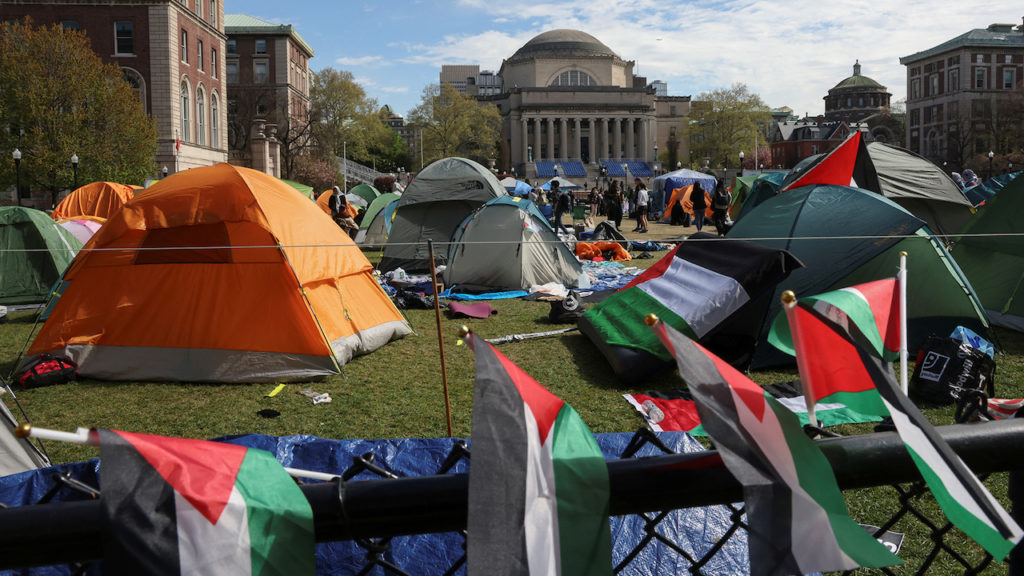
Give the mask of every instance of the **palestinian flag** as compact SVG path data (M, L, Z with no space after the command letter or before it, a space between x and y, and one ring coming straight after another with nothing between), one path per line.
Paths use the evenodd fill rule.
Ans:
M99 429L102 473L102 514L104 541L104 573L160 575L235 574L290 575L315 573L313 517L310 505L297 485L269 452L210 441L172 438Z
M665 323L696 339L703 338L754 299L772 289L794 269L803 266L788 252L764 247L744 241L721 239L708 233L697 233L678 245L657 263L620 290L588 310L580 320L579 327L607 356L618 376L631 381L639 381L638 375L671 362L672 358L642 321L647 313L657 314ZM753 327L750 342L755 340L757 327Z
M706 432L701 424L695 401L689 390L683 389L672 389L622 395L644 418L650 428L655 431L684 431L694 436L707 436ZM816 405L816 417L824 427L850 423L876 422L881 420L879 416L862 414L839 403L826 403ZM783 383L763 387L765 391L796 415L802 425L809 422L805 401L796 383Z
M472 428L472 458L469 475L467 558L469 574L510 575L612 575L612 563L609 521L609 483L605 460L591 432L573 408L552 394L489 344L471 333L466 340L475 351L476 375Z
M881 194L881 188L876 170L870 158L861 132L855 132L836 148L813 163L802 171L787 177L780 186L780 192L816 184L850 186L868 190Z
M680 374L694 396L704 426L730 471L744 487L745 508L749 527L749 549L752 574L799 574L893 565L902 561L850 518L830 465L815 443L806 436L796 417L761 388L729 365L671 327L658 323L653 329L674 354Z
M1020 528L900 389L890 365L878 356L877 351L864 347L863 342L870 339L860 331L861 325L853 317L857 310L845 316L839 308L831 307L825 313L813 306L805 306L801 300L795 307L790 330L796 332L795 347L802 378L808 381L816 396L823 398L841 398L849 405L856 403L858 410L891 417L901 438L939 505L951 522L976 541L997 560L1003 559L1024 535Z

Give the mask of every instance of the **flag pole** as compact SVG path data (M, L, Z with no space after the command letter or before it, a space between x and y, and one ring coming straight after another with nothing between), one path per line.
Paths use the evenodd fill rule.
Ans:
M442 375L442 379L445 403L448 435L450 439L453 435L451 413L444 346L441 323L440 303L439 302L440 294L434 258L433 242L432 239L427 239L434 296L434 305L437 329Z
M49 440L74 444L96 446L100 446L99 437L95 430L80 427L74 432L68 432L36 427L24 422L14 430L14 436L20 439L33 438L41 440ZM284 467L289 476L329 481L339 478L341 474L334 474Z
M907 285L906 268L907 252L902 250L899 254L899 270L898 274L899 296L900 347L899 353L900 365L900 382L903 393L908 395L908 358L909 354L908 345L907 314Z
M796 318L796 312L797 300L793 291L787 290L782 293L781 298L789 326L797 363L798 371L800 375L801 387L804 397L807 410L809 425L818 429L818 422L815 411L815 400L812 391L808 389L810 382L810 373L808 365L806 355L802 353L802 348L800 341L798 322Z

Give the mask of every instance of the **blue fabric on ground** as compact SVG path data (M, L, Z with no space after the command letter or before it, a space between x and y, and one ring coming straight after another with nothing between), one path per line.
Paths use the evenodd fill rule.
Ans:
M451 288L444 291L439 295L443 298L447 298L453 300L463 300L467 301L476 300L487 300L522 298L530 293L526 291L507 291L477 294L459 293L453 293Z
M330 440L305 435L283 437L245 435L217 439L225 442L270 451L283 466L340 474L352 465L353 459L369 452L376 456L375 462L401 476L435 475L458 439ZM398 537L392 539L390 548L380 556L410 574L442 574L464 554L464 538L456 532ZM657 527L658 532L694 557L701 557L726 535L731 525L730 509L724 505L700 508L673 510ZM38 501L54 483L53 475L65 471L93 486L98 484L98 460L49 468L0 478L0 502L12 506L27 505ZM359 573L365 566L367 551L351 541L319 543L316 548L317 573L325 575L350 575ZM656 538L641 550L624 573L646 576L688 573L689 562ZM730 537L722 549L702 569L703 574L728 575L750 573L746 531L740 530ZM613 551L613 565L618 565L646 537L644 517L639 515L610 517ZM634 435L626 433L594 435L606 459L618 458ZM678 453L702 451L703 447L685 432L665 432L657 434L663 443ZM69 566L54 566L6 572L2 574L65 575L73 573ZM62 488L54 501L83 500L83 496ZM659 450L648 443L637 453L637 457L661 455ZM470 463L462 458L449 473L467 473ZM371 473L363 472L353 480L379 479ZM86 574L100 574L101 567L96 563ZM466 574L464 565L456 574Z
M630 243L630 250L641 251L661 251L670 249L671 246L664 245L651 241L640 242L633 239Z

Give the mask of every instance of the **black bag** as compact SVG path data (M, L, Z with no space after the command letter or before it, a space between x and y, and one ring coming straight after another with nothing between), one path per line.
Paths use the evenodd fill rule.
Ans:
M939 404L949 404L967 397L971 392L978 391L987 392L988 397L994 396L994 382L995 362L987 354L961 341L945 337L929 336L924 346L919 352L914 372L911 381L911 388L915 395L927 401Z
M561 300L551 302L551 309L548 316L549 321L556 323L573 323L577 322L584 312L584 308L580 299L579 293L574 290L570 290L567 296Z
M22 388L33 388L59 384L75 380L77 376L77 365L68 359L58 358L45 354L41 354L26 367L16 378Z

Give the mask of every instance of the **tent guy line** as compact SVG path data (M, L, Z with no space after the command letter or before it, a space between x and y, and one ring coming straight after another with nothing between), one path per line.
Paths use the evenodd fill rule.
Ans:
M99 435L95 430L81 427L77 428L76 432L69 432L35 427L27 423L18 426L15 430L15 436L19 438L31 438L94 446L99 446ZM307 470L285 467L286 472L291 476L297 478L305 478L326 481L331 481L340 478L340 474L331 474Z
M187 250L217 250L230 249L235 250L254 249L307 248L350 248L361 249L360 245L338 244L293 244L291 245L255 245L241 246L219 245L159 247L109 248L83 248L78 252L133 252ZM756 237L732 238L724 237L702 238L687 238L686 241L697 242L748 241L806 241L829 240L870 239L907 239L920 238L914 234L893 234L887 235L810 236L800 237ZM935 238L989 238L1024 237L1024 233L943 234L930 234ZM53 252L53 250L42 248L24 249L1 248L0 253L20 253ZM509 241L474 241L467 244L518 244L521 242ZM402 246L421 246L422 242L393 243ZM434 242L439 246L447 246L461 244L458 242ZM561 243L561 241L532 241L533 243L554 244ZM674 242L674 240L664 240L664 242Z

